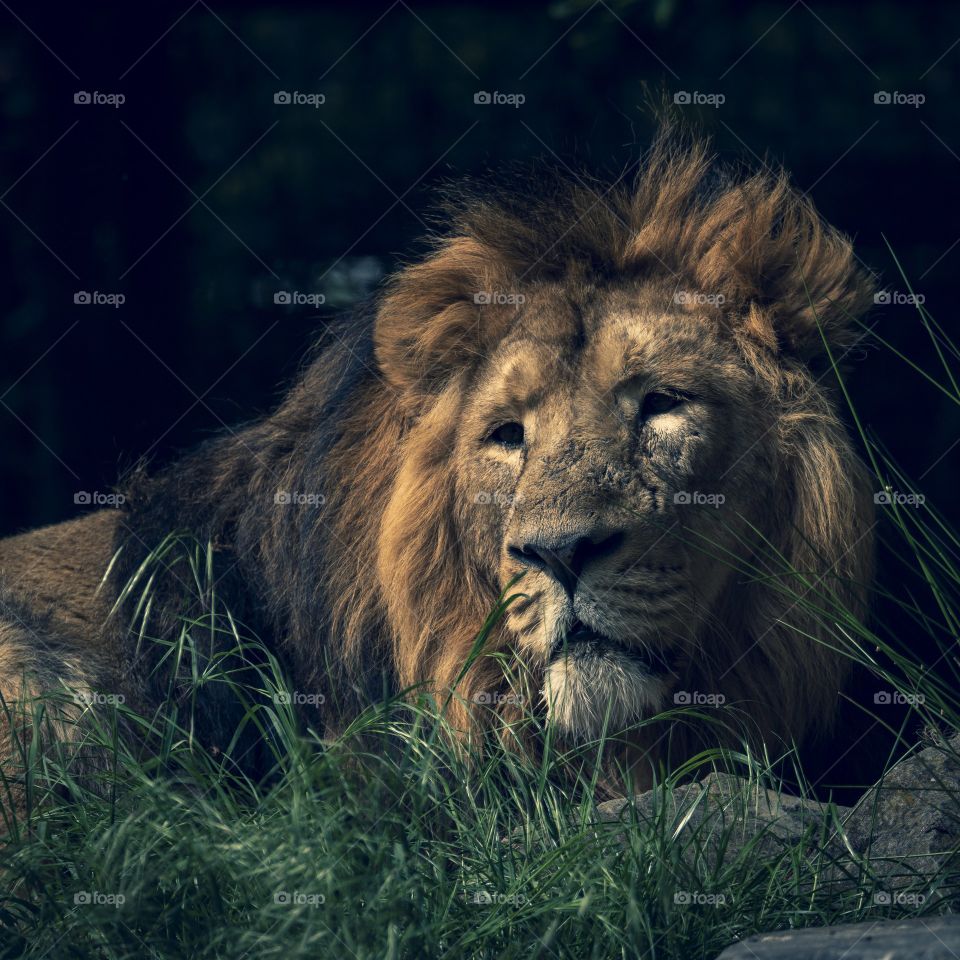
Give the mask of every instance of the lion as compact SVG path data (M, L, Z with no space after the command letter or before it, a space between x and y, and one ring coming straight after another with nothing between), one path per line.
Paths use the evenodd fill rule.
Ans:
M639 723L619 758L643 780L714 735L651 722L677 705L736 705L760 743L791 742L829 727L850 663L837 643L844 618L864 616L871 576L873 502L868 475L841 419L833 370L858 341L858 322L873 301L874 280L856 261L850 240L827 223L781 171L748 172L721 164L705 137L665 129L633 174L608 181L541 167L447 187L441 201L442 221L422 254L397 270L369 302L327 326L299 378L271 415L216 437L156 473L141 465L121 482L122 505L0 541L0 692L8 703L36 696L57 683L86 692L111 691L146 709L170 689L145 634L170 639L197 598L174 564L152 573L149 612L125 586L172 531L187 531L216 553L219 597L288 669L292 688L311 692L324 730L335 732L384 695L429 689L442 696L452 729L465 735L527 712L572 745ZM229 716L212 693L199 729L212 745L229 736ZM501 611L475 657L478 633L499 603Z

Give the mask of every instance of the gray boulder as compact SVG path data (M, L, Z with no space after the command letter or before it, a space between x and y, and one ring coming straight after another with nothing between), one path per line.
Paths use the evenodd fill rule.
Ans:
M801 842L813 842L819 838L823 825L835 822L828 805L770 790L733 775L715 772L698 782L682 785L670 791L658 788L636 797L611 800L597 806L598 819L604 822L620 822L626 824L635 816L640 823L665 817L672 828L707 841L697 846L729 861L748 843L753 854L774 856L785 848ZM835 808L840 816L847 814L847 808Z
M960 915L902 920L882 921L774 932L751 936L725 949L716 960L955 960L960 954Z
M894 766L879 784L866 794L843 820L843 829L854 851L868 860L876 874L901 883L935 874L944 866L954 862L960 839L960 737L954 737L951 741L923 749Z
M681 785L670 791L660 787L637 796L599 803L596 816L600 822L629 824L634 816L640 823L664 817L672 830L709 839L708 847L728 861L749 842L752 856L774 856L785 847L803 843L812 851L823 851L837 866L823 874L823 881L855 883L865 864L890 892L916 886L956 861L960 868L960 735L918 751L900 762L852 808L828 804L779 793L730 774L712 773L699 782Z

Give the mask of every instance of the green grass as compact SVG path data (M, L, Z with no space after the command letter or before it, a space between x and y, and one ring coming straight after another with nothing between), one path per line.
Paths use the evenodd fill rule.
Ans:
M78 783L62 760L33 761L35 813L29 834L3 852L5 891L0 901L1 955L36 957L578 957L711 957L735 939L755 930L910 914L911 908L875 906L872 893L885 888L856 857L817 853L816 836L837 831L829 812L804 841L758 856L755 839L740 848L736 826L680 830L681 820L665 801L647 821L635 817L629 826L597 823L587 770L576 791L551 776L554 765L570 758L549 754L535 767L491 741L483 758L451 748L437 710L425 702L373 710L337 742L323 743L267 698L282 680L265 670L259 692L242 691L251 708L247 719L269 732L278 764L274 776L259 785L243 778L228 751L213 757L168 717L140 721L161 745L156 762L138 759L113 735L115 706L101 709L88 741L105 746L114 766L99 782ZM927 912L942 910L954 890L924 887ZM752 763L754 781L771 783L763 765ZM837 886L838 868L856 880L852 886ZM719 753L700 759L704 769L725 759ZM748 790L731 805L751 803Z
M595 772L584 750L574 782L561 775L574 760L548 739L542 758L530 759L509 747L516 730L494 731L483 745L455 748L438 705L415 693L370 709L335 741L325 741L275 695L289 688L275 661L236 625L215 595L213 555L201 546L171 537L152 561L186 563L208 613L185 623L161 655L190 676L190 693L203 694L216 687L244 705L236 739L217 753L208 752L192 733L192 697L179 690L157 714L141 718L122 705L100 704L85 711L82 748L103 758L102 772L80 779L44 724L55 703L33 703L35 737L21 755L29 790L29 821L16 825L17 837L0 851L0 957L206 958L646 957L679 960L714 956L732 941L762 930L944 912L957 904L957 878L947 871L917 883L926 898L921 906L877 904L873 896L890 884L844 846L831 808L803 839L772 851L761 836L742 841L734 824L687 828L667 800L684 776L735 768L753 784L731 803L748 808L756 784L780 790L772 761L754 754L708 751L666 779L654 816L618 826L596 819ZM936 512L893 506L885 512L883 537L928 593L927 598L886 590L952 664L958 619L958 536ZM915 709L923 721L949 731L960 729L955 683L931 673L879 625L863 626L834 608L829 596L799 589L800 572L784 570L783 587L830 621L837 645L900 691L924 694ZM879 486L914 491L850 408ZM950 366L957 350L920 307L920 321L938 345L945 373L923 375L957 404L960 398ZM269 745L274 770L261 781L250 780L237 762L252 736ZM224 656L205 662L192 653L215 630ZM128 588L149 609L150 577L146 567ZM477 657L496 612L478 638ZM252 666L240 682L236 663Z

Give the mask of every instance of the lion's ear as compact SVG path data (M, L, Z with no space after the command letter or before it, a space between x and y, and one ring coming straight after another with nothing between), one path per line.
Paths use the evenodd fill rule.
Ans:
M374 334L375 354L380 368L388 380L415 402L435 393L457 369L485 353L489 346L503 336L509 324L509 312L487 306L489 291L497 289L497 260L488 247L470 238L456 237L444 241L436 251L423 261L405 268L394 277L379 307Z
M740 315L741 332L779 352L811 364L825 356L825 339L836 357L858 341L861 331L856 321L872 306L875 286L872 276L857 263L850 240L823 220L810 201L796 192L783 176L776 179L760 176L732 189L713 208L721 224L700 261L699 280L708 289L730 289L735 302L745 305Z

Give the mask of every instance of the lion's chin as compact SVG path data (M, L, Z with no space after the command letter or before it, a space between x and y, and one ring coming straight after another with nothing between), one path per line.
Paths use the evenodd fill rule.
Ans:
M547 706L547 721L568 736L579 741L597 738L605 729L614 733L632 722L663 710L667 704L668 690L666 678L636 656L608 644L587 641L570 643L552 661L547 668L542 696Z

